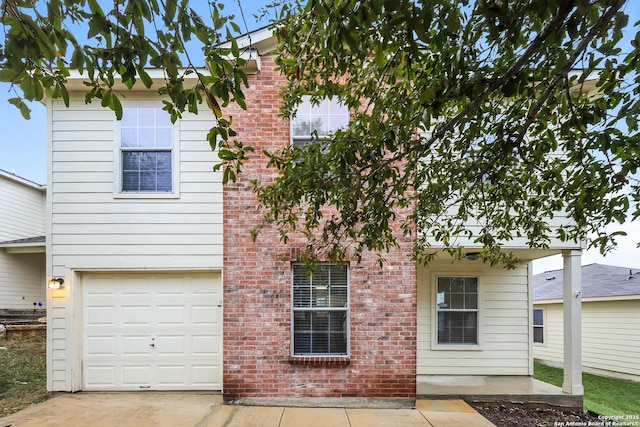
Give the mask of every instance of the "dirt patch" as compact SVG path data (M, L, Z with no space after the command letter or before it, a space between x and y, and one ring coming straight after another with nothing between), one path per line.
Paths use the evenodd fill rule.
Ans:
M561 425L589 425L589 422L596 423L600 421L597 415L590 412L579 412L563 411L558 409L540 408L514 407L498 406L500 407L487 407L480 405L473 405L475 410L498 427L549 427Z

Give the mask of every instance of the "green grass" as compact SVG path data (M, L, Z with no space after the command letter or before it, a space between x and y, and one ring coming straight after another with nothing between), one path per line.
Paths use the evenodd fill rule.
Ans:
M586 409L601 415L640 415L640 383L631 381L605 377L584 373L583 375L584 397L584 405ZM563 370L539 364L535 364L534 371L534 378L561 387L563 380Z
M20 340L0 340L0 417L16 412L32 404L41 402L51 397L51 393L46 391L46 341L43 337Z

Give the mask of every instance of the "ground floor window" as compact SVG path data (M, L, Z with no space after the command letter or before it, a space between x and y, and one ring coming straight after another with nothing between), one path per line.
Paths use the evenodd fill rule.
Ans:
M544 309L533 309L533 342L535 343L544 344Z
M323 264L312 271L308 271L305 266L295 264L293 268L292 277L292 353L297 356L318 355L323 356L348 355L349 329L349 280L348 269L346 265L331 264Z
M478 277L441 276L436 278L436 301L437 343L443 345L478 345Z

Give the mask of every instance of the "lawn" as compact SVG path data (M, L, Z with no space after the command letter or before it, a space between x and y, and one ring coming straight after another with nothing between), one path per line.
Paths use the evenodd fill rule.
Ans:
M584 404L585 408L600 415L627 415L636 416L640 415L640 382L635 382L583 373L584 399ZM534 373L534 378L561 387L563 380L563 373L561 369L554 368L539 364L535 364Z
M51 397L51 393L46 391L46 340L42 337L22 340L0 340L0 417L16 412L32 404L41 402Z

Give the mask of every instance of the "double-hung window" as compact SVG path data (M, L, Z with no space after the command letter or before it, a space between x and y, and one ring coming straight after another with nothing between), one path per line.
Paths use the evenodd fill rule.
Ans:
M292 121L291 136L292 134L292 143L297 146L303 146L309 142L315 136L320 139L339 129L347 126L349 122L349 111L348 107L342 105L334 99L324 99L317 105L313 105L310 101L309 97L305 96L297 111L296 116Z
M349 281L347 265L323 264L310 272L302 265L294 264L292 275L292 352L293 356L348 356L349 316Z
M436 313L437 345L479 345L479 332L478 323L479 319L478 298L478 278L461 276L441 276L436 278Z
M533 343L544 344L544 309L533 309Z
M169 114L159 106L128 106L123 108L123 115L120 128L120 143L121 185L120 192L173 192L173 128Z

